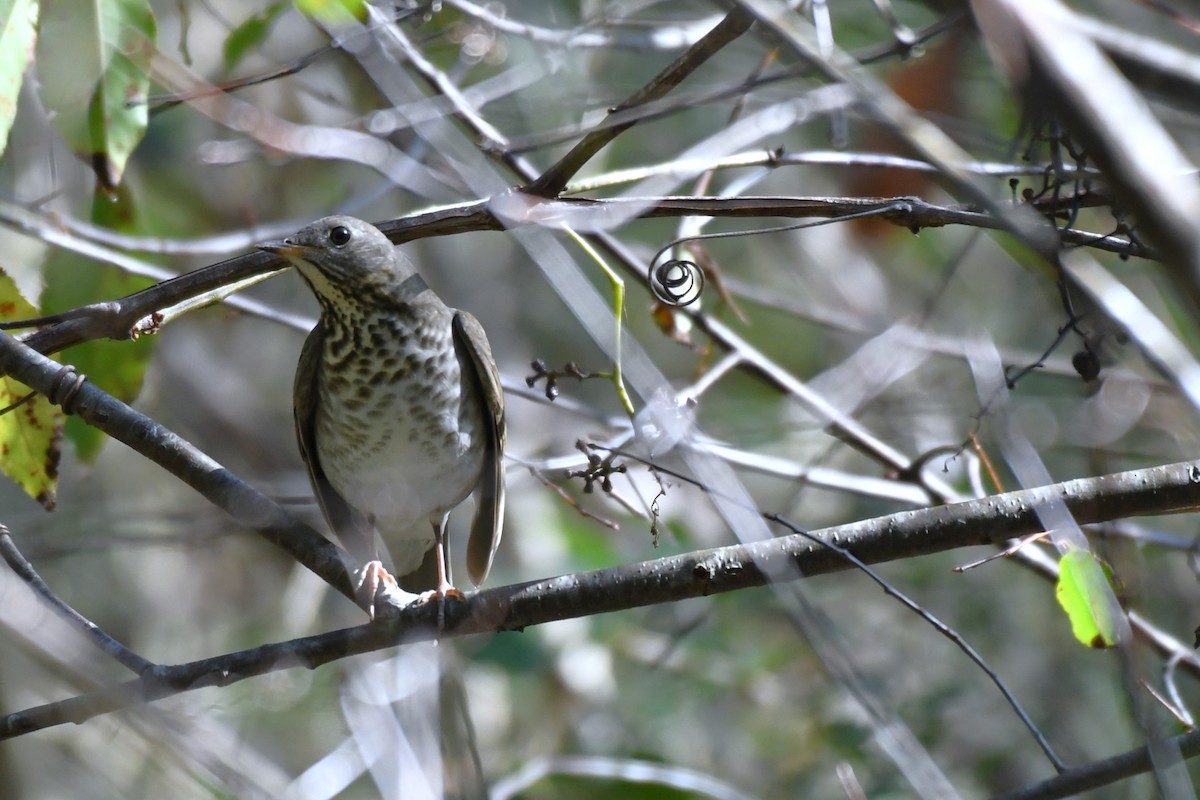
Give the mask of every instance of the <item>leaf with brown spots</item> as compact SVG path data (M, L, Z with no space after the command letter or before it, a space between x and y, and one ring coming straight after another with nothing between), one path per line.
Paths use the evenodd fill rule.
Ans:
M48 402L44 396L32 393L29 388L11 378L3 377L0 381L0 409L7 409L6 413L0 414L0 471L16 482L48 510L53 510L56 503L57 476L60 457L63 416L59 408ZM0 269L0 319L17 319L37 316L37 310L21 296L11 278Z

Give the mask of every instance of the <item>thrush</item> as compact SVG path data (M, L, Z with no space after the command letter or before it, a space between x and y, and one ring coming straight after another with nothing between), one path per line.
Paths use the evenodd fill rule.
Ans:
M445 543L449 512L474 491L477 501L467 549L467 570L476 586L485 580L501 537L505 496L503 458L506 435L502 391L489 344L480 323L467 312L447 307L415 270L414 266L376 227L353 217L333 216L319 220L283 240L260 243L258 248L280 255L295 266L320 303L320 320L303 344L294 384L295 425L300 451L325 518L355 561L356 582L373 617L376 591L400 591L384 564L388 553L395 576L416 571L431 547L435 550L438 598L460 593L453 587Z

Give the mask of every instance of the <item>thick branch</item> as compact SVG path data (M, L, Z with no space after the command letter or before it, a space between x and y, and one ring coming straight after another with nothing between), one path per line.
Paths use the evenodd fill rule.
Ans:
M462 602L445 606L445 630L438 632L438 603L415 604L385 621L246 650L171 667L158 667L142 678L82 696L8 715L0 723L0 739L68 722L80 722L103 713L203 687L222 686L279 669L301 666L312 668L352 655L423 640L509 630L520 630L533 625L762 586L769 580L759 565L772 565L771 574L801 577L851 569L845 557L820 542L834 543L870 564L970 546L992 544L1042 530L1037 511L1053 498L1063 501L1081 525L1131 516L1189 511L1200 505L1200 461L1179 463L1072 481L950 505L903 512L870 520L748 544L698 551L651 561L476 592ZM1200 659L1183 653L1183 665L1200 673ZM773 568L785 564L795 565L795 570Z
M310 527L297 520L269 498L247 484L184 439L74 374L73 368L63 366L38 353L6 333L0 332L0 375L10 375L100 430L166 469L237 520L291 555L347 597L354 597L341 550Z

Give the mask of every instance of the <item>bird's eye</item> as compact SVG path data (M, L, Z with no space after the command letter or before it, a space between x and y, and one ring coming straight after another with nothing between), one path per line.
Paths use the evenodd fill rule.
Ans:
M329 239L333 245L340 247L346 244L351 238L351 232L347 227L339 225L332 228L329 233Z

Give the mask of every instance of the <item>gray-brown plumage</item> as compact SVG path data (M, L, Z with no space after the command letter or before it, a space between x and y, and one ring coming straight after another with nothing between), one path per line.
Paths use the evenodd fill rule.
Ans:
M300 450L325 517L355 559L372 608L378 581L394 583L381 564L377 533L387 546L396 576L415 571L431 546L436 546L439 596L452 592L443 540L448 513L474 491L477 503L467 551L467 568L475 585L485 580L501 536L505 495L503 453L506 438L502 389L487 339L478 321L468 313L446 307L409 262L376 227L350 216L324 218L281 241L261 243L258 248L282 255L298 269L320 302L321 318L302 348L295 380L295 421Z

